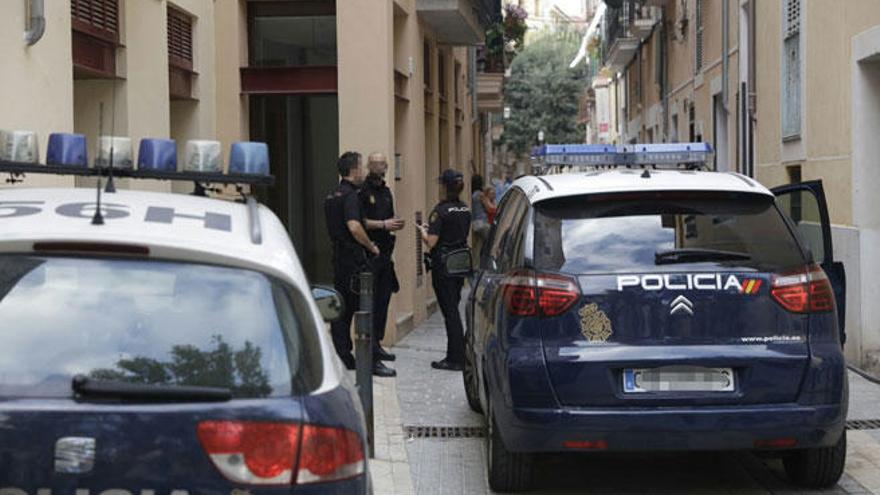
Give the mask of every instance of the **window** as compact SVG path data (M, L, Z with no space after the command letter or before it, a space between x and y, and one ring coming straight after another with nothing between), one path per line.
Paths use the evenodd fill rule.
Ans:
M728 251L747 254L749 259L698 261L675 264L675 270L755 269L761 271L781 271L804 262L802 253L771 198L755 195L708 195L704 193L648 193L640 197L588 201L583 197L561 198L538 203L535 212L535 264L538 269L580 274L591 273L653 272L670 270L670 265L658 264L654 255L659 252L688 248Z
M703 21L703 9L702 0L696 0L695 25L695 73L700 72L703 68L704 59L703 58L703 34L704 30Z
M800 27L800 0L786 0L785 5L783 33L783 51L782 82L783 86L782 105L782 133L783 139L795 138L799 136L801 128L801 68L799 31Z
M516 189L512 189L504 196L491 236L489 254L498 264L499 270L504 271L510 268L511 258L515 250L510 242L514 236L516 227L523 216L528 205L522 193Z
M118 0L71 0L72 29L115 44L119 43L119 17Z
M172 99L192 99L193 90L193 20L188 14L176 8L169 6L167 10L167 33L169 73L169 92Z
M454 101L457 106L460 102L460 86L461 68L461 64L456 61L454 65Z
M193 70L193 37L192 18L181 10L169 6L167 10L167 31L168 43L169 65L175 67L187 70Z
M0 363L0 396L70 397L72 377L80 373L92 378L143 384L192 385L229 388L235 398L289 396L319 363L312 355L315 329L310 325L306 301L275 280L254 271L197 264L134 260L7 255L0 257L5 275L0 292L0 329L5 351Z
M335 7L334 2L248 2L250 29L249 28L250 66L257 67L333 66L337 64L337 41Z
M438 88L441 99L445 99L447 95L446 90L446 58L443 53L439 53L438 58L438 78L439 76Z
M71 0L72 52L72 58L75 78L116 78L116 54L115 50L120 41L119 31L120 17L118 0Z
M426 90L430 90L432 86L431 81L432 74L431 69L431 64L432 60L430 43L428 41L424 41L423 46L423 65L424 85Z

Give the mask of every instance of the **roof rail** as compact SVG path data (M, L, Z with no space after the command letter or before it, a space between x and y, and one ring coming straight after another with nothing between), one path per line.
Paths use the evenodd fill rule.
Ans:
M262 244L262 232L260 220L258 203L252 196L248 196L245 201L247 206L250 232L250 238L252 243L257 245Z

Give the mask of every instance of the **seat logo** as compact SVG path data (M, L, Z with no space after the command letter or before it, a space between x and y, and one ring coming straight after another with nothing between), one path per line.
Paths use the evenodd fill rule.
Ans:
M57 440L55 448L55 462L54 464L56 473L71 474L80 474L89 472L94 468L96 442L94 438L82 437L64 437Z
M693 303L689 299L682 295L680 295L674 299L670 305L671 309L670 311L670 315L673 315L684 312L692 316L694 315L693 307Z

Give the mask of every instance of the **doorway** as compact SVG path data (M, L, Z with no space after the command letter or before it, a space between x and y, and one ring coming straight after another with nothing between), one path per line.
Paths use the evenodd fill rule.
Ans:
M260 193L260 200L276 213L286 228L296 249L308 277L312 282L327 283L332 282L332 248L326 228L323 206L324 197L334 190L338 182L336 163L338 152L338 100L335 94L325 95L251 95L250 100L250 126L251 140L268 142L271 162L271 173L276 177L276 185Z

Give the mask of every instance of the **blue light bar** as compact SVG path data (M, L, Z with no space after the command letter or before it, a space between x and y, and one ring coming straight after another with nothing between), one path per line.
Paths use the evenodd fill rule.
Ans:
M698 142L696 143L673 143L624 145L622 152L626 155L626 162L639 165L682 164L697 164L710 162L714 154L712 147L707 143Z
M169 139L147 138L141 140L138 155L138 170L147 170L169 172L173 172L177 170L177 156L176 141Z
M230 153L229 174L269 175L269 162L268 147L266 143L258 142L237 142L232 144Z
M51 133L48 138L47 155L46 159L47 165L56 165L87 168L88 164L86 137L82 134L66 133Z
M538 158L543 158L545 164L550 165L609 165L621 162L617 147L611 145L599 145L575 144L555 145L549 144L537 148L534 152L534 156Z

